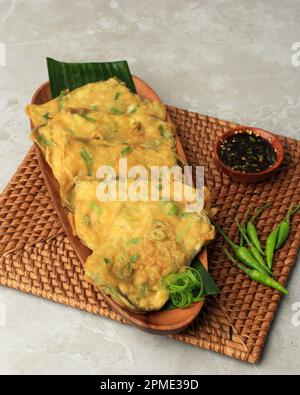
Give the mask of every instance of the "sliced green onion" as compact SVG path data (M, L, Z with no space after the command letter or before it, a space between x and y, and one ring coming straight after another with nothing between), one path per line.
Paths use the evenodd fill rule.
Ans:
M99 109L100 108L96 105L91 105L90 107L91 111L98 111Z
M171 300L174 305L179 308L185 308L191 305L192 303L192 294L190 293L173 293L175 294L171 294Z
M49 120L53 118L51 116L50 118L50 113L48 112L46 113L42 116L44 120L48 121Z
M87 215L86 214L83 218L83 220L84 224L89 225L90 223L90 217Z
M172 216L176 215L177 216L181 215L180 214L180 207L176 203L168 201L162 201L162 203L165 207L167 212L167 215Z
M116 108L112 108L111 107L110 112L117 115L121 115L125 113L125 112Z
M38 136L37 137L39 142L44 145L49 146L51 145L51 142L47 139L46 138L44 135L38 134Z
M121 155L122 157L126 156L132 152L133 150L132 146L129 145L127 146L121 151Z
M119 278L125 280L123 279L127 279L131 275L132 271L132 263L130 262L126 263L121 269L119 274Z
M80 153L80 154L82 158L85 162L87 166L88 172L88 176L92 176L92 171L93 159L89 151L86 147L82 147Z
M104 260L105 264L111 264L112 262L110 258L106 257L104 257Z
M63 105L64 96L70 91L67 89L61 91L58 97L58 112L62 111Z
M182 275L178 274L177 277L176 282L169 284L169 288L170 292L181 292L185 290L189 287L190 281L190 279L183 274Z
M181 215L181 217L186 217L192 214L194 214L194 212L182 212Z
M78 114L79 116L88 121L92 122L96 122L96 119L88 116L84 114Z
M142 241L141 240L140 238L131 238L133 239L129 239L127 242L127 245L138 244Z
M138 107L138 105L133 104L129 105L129 106L127 110L127 113L135 113L137 111Z
M163 138L164 135L164 127L161 123L158 127L160 134Z
M119 96L120 96L120 92L116 92L115 97L114 95L114 100L118 100Z
M92 202L90 206L90 207L92 210L93 211L98 215L102 213L102 208L100 207L99 206L96 202Z
M148 293L149 287L147 283L143 283L140 288L140 296L142 299L145 295L147 291Z
M170 299L174 306L180 308L184 308L189 306L193 303L203 300L205 291L204 286L203 280L198 271L192 268L188 268L186 272L182 273L174 273L170 274L164 278L164 283L166 287L170 294Z
M152 240L161 241L166 239L166 235L165 232L160 229L156 228L154 229L150 232L150 237Z
M134 263L140 258L140 254L137 254L130 257L130 262Z

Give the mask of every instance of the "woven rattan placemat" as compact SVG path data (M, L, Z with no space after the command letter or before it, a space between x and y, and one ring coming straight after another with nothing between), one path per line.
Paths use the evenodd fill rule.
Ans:
M34 151L31 149L20 166L15 175L0 197L0 284L13 288L122 322L121 318L103 301L101 294L83 280L83 270L60 224L42 177ZM188 329L172 337L188 344L222 353L235 358L254 363L259 360L269 330L280 300L279 293L250 281L243 273L229 265L222 252L222 239L218 237L209 247L209 270L222 292L218 299L214 297L208 298L200 315ZM267 201L273 202L272 208L260 218L257 224L259 232L264 241L276 221L280 221L291 203L300 203L300 142L282 137L286 155L284 168L276 178L265 183L255 184L244 184L232 182L227 176L220 173L216 167L213 157L213 143L216 137L231 128L238 128L235 124L175 108L169 106L169 113L176 125L190 164L205 166L206 185L213 191L213 203L219 210L216 220L233 238L237 233L233 220L236 213L242 215L249 206L258 206ZM286 244L276 257L275 273L281 283L285 284L296 259L300 241L300 223L299 216L294 216L291 236Z

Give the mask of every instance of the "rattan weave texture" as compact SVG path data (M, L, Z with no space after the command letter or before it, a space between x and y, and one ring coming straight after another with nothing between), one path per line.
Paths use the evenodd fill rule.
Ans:
M34 151L31 149L0 198L0 284L119 321L123 322L102 299L101 294L83 280L83 270L62 228L42 177ZM235 124L168 106L169 113L175 123L190 165L205 165L206 185L213 191L213 203L219 210L216 220L233 238L237 235L234 219L236 212L241 219L247 207L257 206L270 200L273 207L263 214L257 224L260 235L264 241L275 223L280 221L291 203L300 203L300 141L282 137L286 154L284 167L278 175L268 182L257 184L245 184L233 182L216 168L213 156L213 143L217 137L231 128L239 128ZM239 359L253 363L258 362L280 300L279 293L250 281L238 269L231 267L224 257L222 250L223 241L218 237L209 247L209 269L221 290L220 298L211 297L207 299L205 306L200 315L188 329L172 337L183 342L214 351ZM275 259L275 273L284 285L295 262L300 244L300 216L295 216L290 239Z

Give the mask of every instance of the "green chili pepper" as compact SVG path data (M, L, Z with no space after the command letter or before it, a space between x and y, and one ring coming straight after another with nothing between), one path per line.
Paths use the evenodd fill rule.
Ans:
M264 273L272 276L273 275L269 268L267 266L264 260L259 251L251 242L244 231L239 223L239 222L236 217L235 220L235 221L241 234L242 234L249 247L249 249L251 253L256 260L261 266L263 270L260 271L264 272Z
M238 267L250 278L254 281L258 283L262 284L279 291L287 296L289 293L282 285L267 275L256 270L252 270L241 264L236 262L232 256L226 248L224 248L224 251L230 260Z
M277 250L284 244L287 239L289 235L290 229L290 220L293 215L299 210L300 206L299 204L298 206L297 206L293 208L293 206L290 208L285 218L279 225L278 238L277 237L276 250Z
M270 203L266 203L265 205L260 208L256 209L255 213L254 214L251 218L246 227L248 236L253 245L257 248L260 253L264 255L260 241L257 234L256 228L254 224L254 223L256 219L266 208L270 206Z
M246 225L248 218L249 212L249 208L247 208L244 219L243 220L242 227L245 233L246 233ZM242 234L240 234L240 246L243 246L244 244L244 238Z
M223 237L232 248L234 251L236 256L239 260L250 268L258 270L259 272L266 273L266 271L253 256L249 250L246 247L237 245L231 240L228 237L219 226L215 223L214 224Z
M265 252L266 259L269 269L272 269L273 262L273 258L275 249L278 236L279 226L276 227L276 228L272 230L268 237L266 241Z

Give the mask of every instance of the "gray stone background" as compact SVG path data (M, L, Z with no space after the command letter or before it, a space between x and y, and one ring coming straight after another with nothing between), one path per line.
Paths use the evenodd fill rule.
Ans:
M28 124L23 109L37 86L47 79L46 56L68 61L96 61L127 59L133 72L148 82L166 103L234 121L256 126L297 138L299 134L300 114L300 67L293 66L291 45L300 40L300 0L235 0L139 0L65 1L57 0L0 0L0 42L6 46L6 67L0 66L0 191L4 187L31 145L28 139ZM226 357L179 343L165 337L152 336L101 318L5 288L0 287L0 373L71 373L114 374L118 373L221 374L300 373L300 327L292 323L292 305L300 300L300 269L298 264L289 283L290 294L282 303L260 364L253 366L232 360Z

